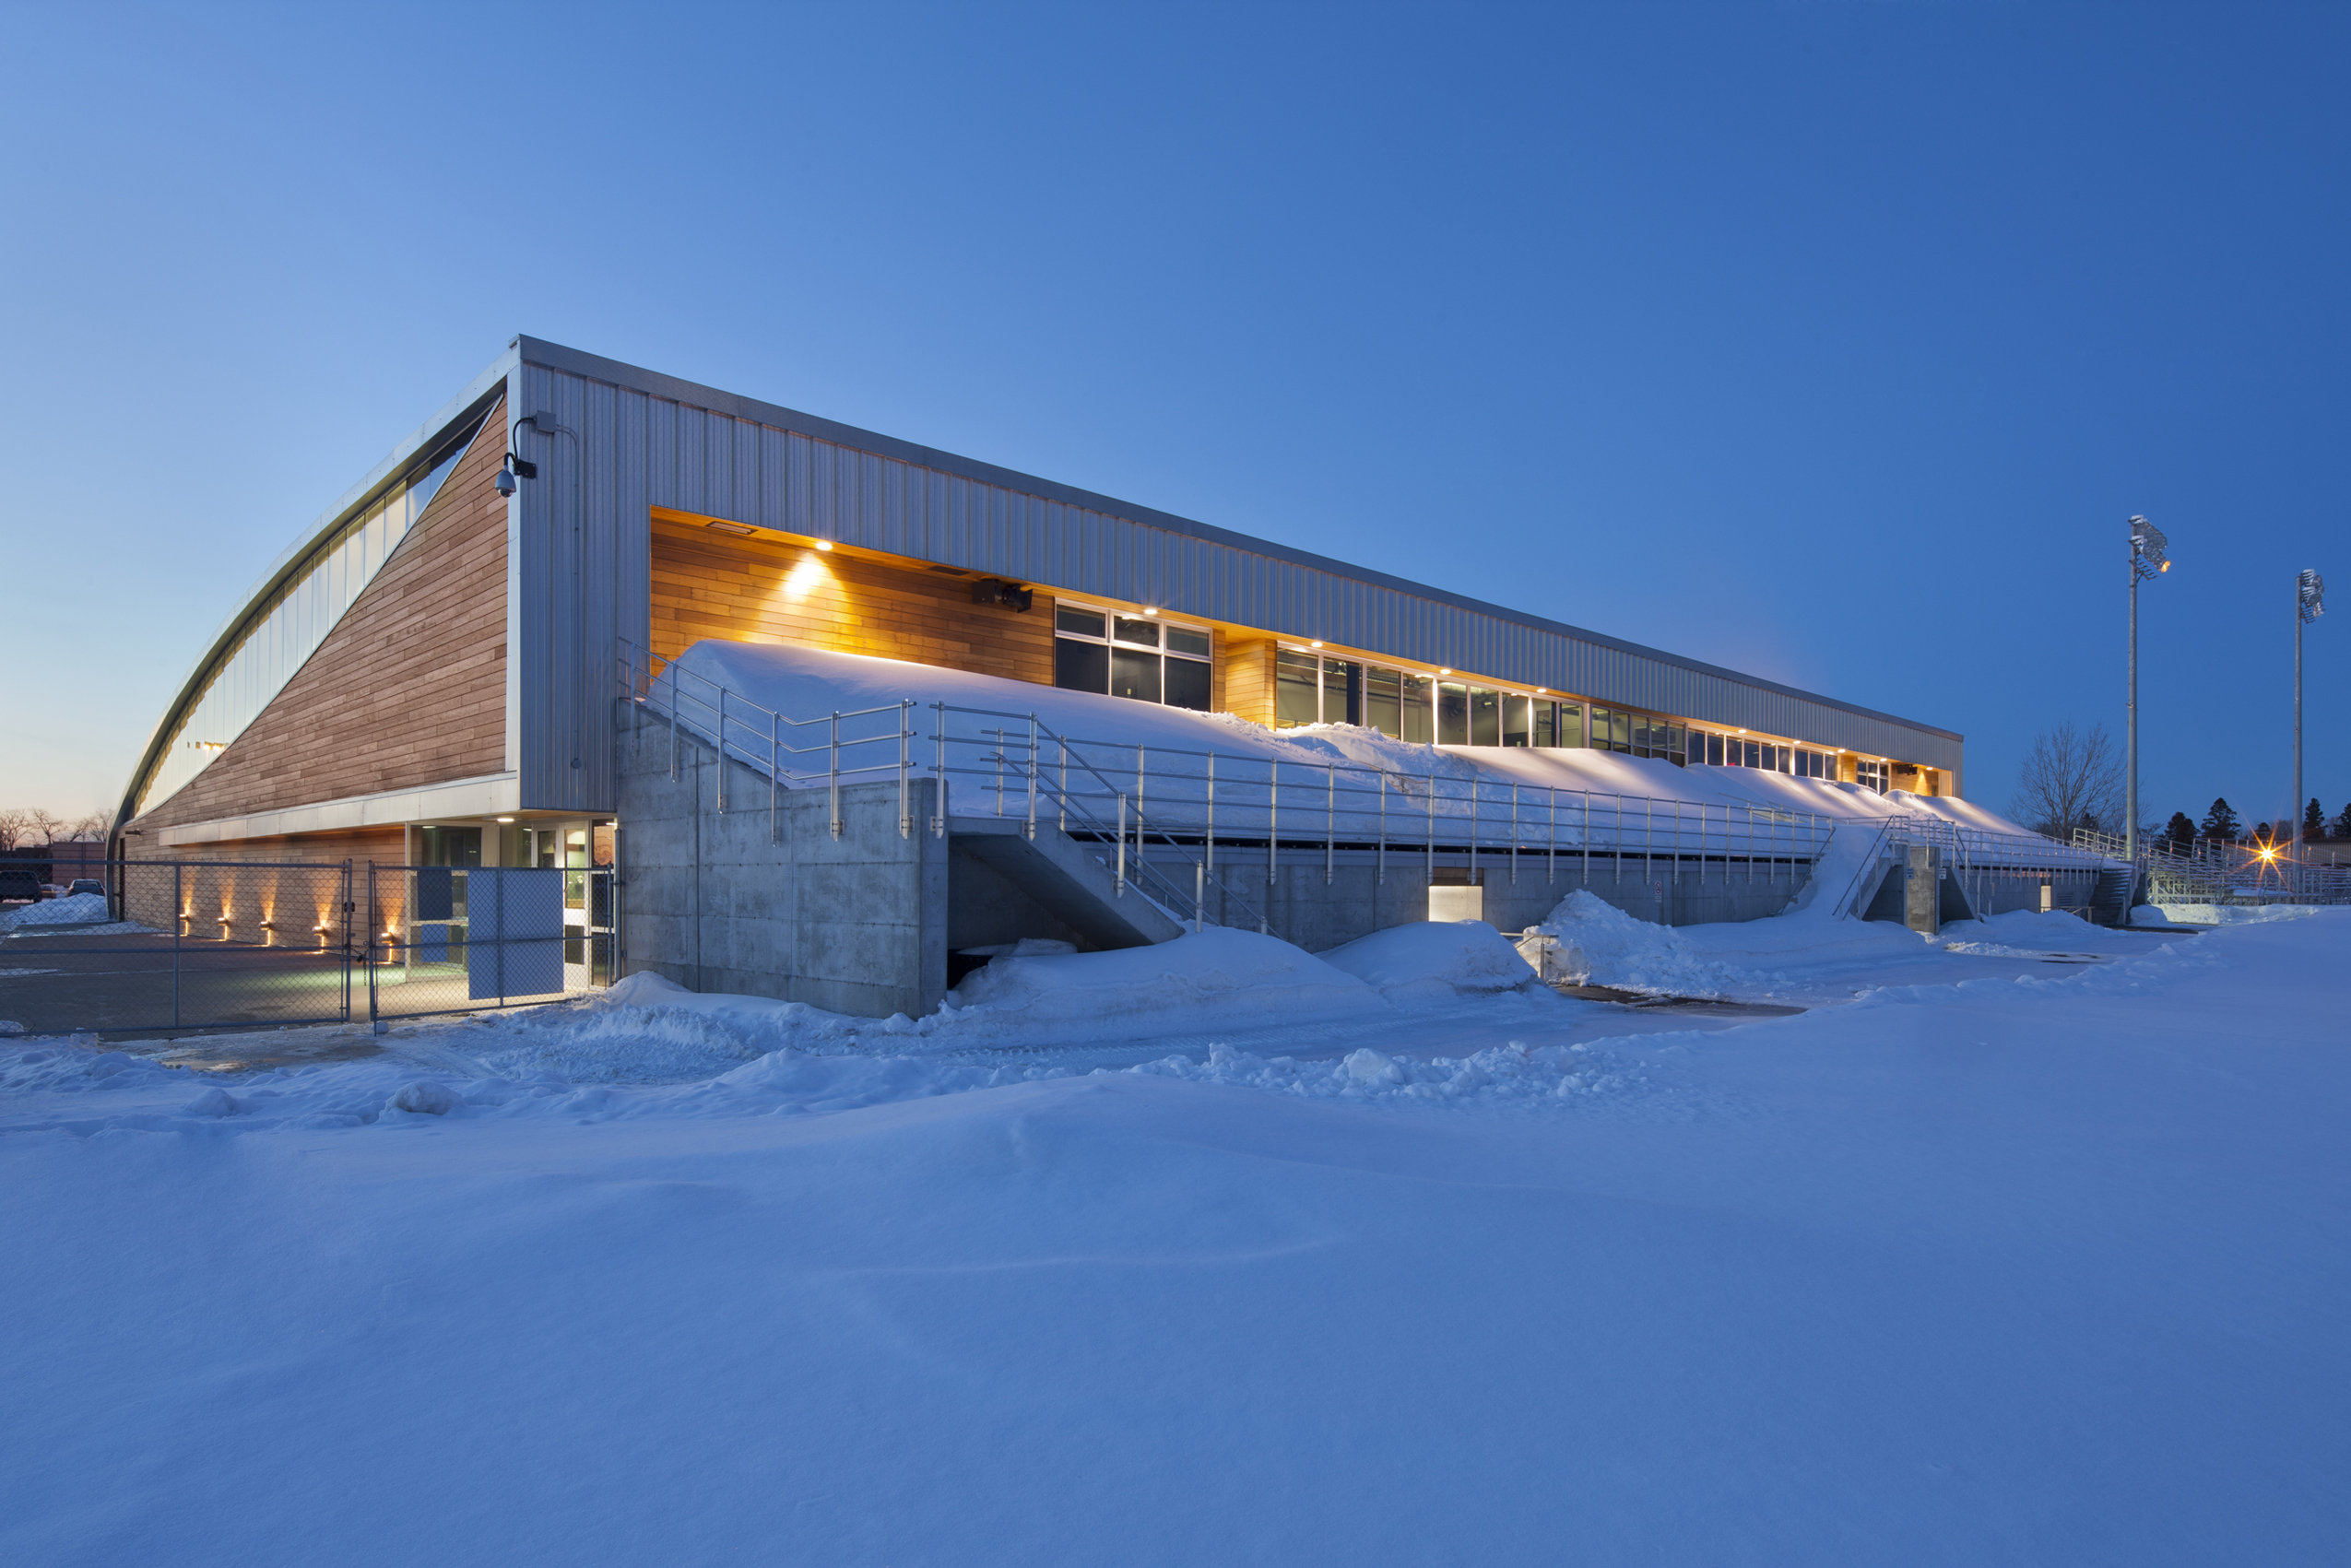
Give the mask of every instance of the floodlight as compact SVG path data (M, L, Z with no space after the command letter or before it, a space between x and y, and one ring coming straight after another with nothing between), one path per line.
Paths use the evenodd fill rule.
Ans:
M2133 570L2138 579L2149 579L2168 570L2169 564L2167 557L2168 540L2165 535L2143 516L2134 514L2129 519Z
M2298 573L2297 581L2298 619L2304 623L2313 622L2323 614L2324 584L2321 575L2314 570L2304 570Z

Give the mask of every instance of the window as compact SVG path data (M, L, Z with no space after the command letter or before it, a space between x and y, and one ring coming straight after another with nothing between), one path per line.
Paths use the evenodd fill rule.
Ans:
M1882 794L1887 789L1887 765L1881 761L1864 761L1858 762L1856 770L1856 782L1864 787Z
M1055 607L1055 684L1061 689L1099 692L1204 712L1212 706L1212 639L1209 630L1142 616L1130 616L1062 602Z
M1436 719L1436 737L1438 745L1470 745L1470 691L1465 684L1441 681L1437 687Z
M1834 779L1836 774L1834 755L1800 749L1795 754L1795 772L1800 776L1819 779Z
M1564 703L1558 707L1559 725L1557 745L1565 748L1580 748L1584 746L1583 710L1580 704Z

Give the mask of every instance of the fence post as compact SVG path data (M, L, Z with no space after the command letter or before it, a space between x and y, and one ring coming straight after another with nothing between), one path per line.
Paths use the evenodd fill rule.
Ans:
M829 752L829 780L831 823L831 836L837 841L843 835L843 825L840 800L839 742L840 711L833 711L831 720ZM720 760L723 795L723 751Z
M1387 810L1386 797L1388 777L1385 770L1378 770L1376 773L1379 801L1377 828L1376 886L1384 886L1385 875L1386 824Z
M721 685L718 690L717 715L715 727L716 738L715 746L717 767L716 795L718 814L726 814L727 807L726 760L726 701L728 694L727 689Z
M1003 815L1004 796L1005 732L1000 725L987 732L995 737L994 760L995 772L996 816L999 818Z
M1426 832L1424 867L1424 880L1433 886L1434 875L1435 800L1437 776L1433 766L1429 774L1426 805Z
M1335 763L1327 765L1325 884L1329 887L1333 879L1335 829Z
M1038 722L1036 714L1033 712L1029 715L1029 731L1026 758L1028 802L1025 828L1025 837L1033 843L1036 833L1037 801Z
M780 787L780 714L771 712L769 771L771 774L770 810L771 845L778 842L778 794Z
M1205 843L1206 866L1212 869L1213 864L1215 781L1215 754L1211 750L1207 757L1207 786Z
M1269 821L1267 875L1267 883L1270 889L1276 883L1276 844L1278 830L1278 759L1269 762Z
M1057 749L1058 775L1057 827L1066 833L1068 825L1068 779L1069 748L1067 738L1057 737Z
M1204 927L1205 866L1203 862L1195 861L1195 907L1194 934L1200 934Z
M947 724L943 701L932 703L936 722L937 760L935 770L937 785L932 819L933 837L945 837L949 786L947 776Z
M1125 793L1119 792L1116 796L1117 809L1116 844L1116 888L1115 896L1123 897L1126 882L1127 847L1126 831L1128 800Z
M1519 784L1515 779L1511 785L1511 856L1509 880L1514 886L1518 878L1519 845Z
M1473 772L1471 782L1470 801L1471 807L1469 834L1469 885L1478 886L1478 851L1482 826L1480 810L1482 788L1482 779Z
M372 959L372 950L377 936L377 915L374 893L374 862L365 862L366 877L365 912L367 919L367 933L363 951L368 982L369 1014L372 1032L382 1032L384 1027L380 1019L376 982L377 967Z
M1547 839L1546 886L1553 885L1555 875L1556 839L1558 828L1556 804L1556 786L1546 786L1549 805L1549 827Z
M902 839L909 839L911 835L911 820L909 793L909 776L911 765L911 720L914 704L912 699L901 699L900 753L898 767L900 800L899 824Z
M172 961L172 1024L177 1029L181 1020L181 933L185 922L180 918L183 906L183 866L176 860L173 864L173 886L172 905L173 922Z

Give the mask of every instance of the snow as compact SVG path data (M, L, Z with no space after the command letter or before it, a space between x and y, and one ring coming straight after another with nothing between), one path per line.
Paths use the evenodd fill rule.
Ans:
M1528 990L1538 984L1536 973L1516 948L1486 922L1422 922L1403 925L1363 937L1320 955L1322 961L1358 978L1394 1002L1448 1001L1460 996Z
M104 922L110 914L106 897L102 894L80 893L30 904L0 915L0 930L50 925Z
M2026 830L1969 801L1895 792L1883 796L1850 785L1746 768L1690 767L1586 749L1441 749L1404 742L1358 725L1319 725L1273 731L1230 714L1211 714L861 654L712 640L694 643L674 662L689 723L709 724L694 705L716 687L790 718L807 721L885 706L889 713L842 721L846 746L844 766L895 765L900 701L916 702L916 729L931 734L930 703L939 701L1010 717L956 717L951 732L980 740L998 724L1018 732L1031 712L1052 732L1091 745L1079 749L1124 788L1139 744L1156 755L1148 792L1162 809L1201 800L1201 785L1168 774L1200 762L1180 753L1219 753L1219 823L1246 832L1252 786L1262 790L1266 773L1243 759L1281 763L1294 785L1332 765L1377 766L1410 780L1443 780L1436 815L1466 815L1467 782L1593 793L1602 812L1617 794L1628 798L1628 828L1638 831L1641 796L1707 806L1798 811L1868 826L1861 832L1837 835L1864 852L1878 823L1889 815L1918 815L2004 834ZM950 776L952 811L990 814L997 808L992 779L969 772ZM1376 813L1366 803L1352 813L1343 793L1335 815L1340 832L1371 831ZM1390 828L1426 808L1428 790L1389 798ZM1561 842L1580 842L1580 808L1562 799ZM959 768L995 749L992 740L954 753ZM830 734L829 720L787 745L820 745ZM821 750L798 759L798 769L822 768ZM669 700L667 676L653 699L656 710ZM1048 742L1043 749L1048 766L1057 755Z
M2163 919L2180 925L2216 925L2297 919L2312 913L2312 906L2282 904L2238 905L2216 905L2206 903L2164 903L2140 907L2156 911ZM2134 921L2139 911L2133 910Z
M94 1039L1 1040L0 1558L21 1562L339 1563L1004 1562L2333 1563L2351 1522L2346 1432L2350 1075L2336 996L2351 914L2331 909L2180 937L2098 931L2067 916L2002 916L1939 937L1792 915L1735 926L1632 931L1569 899L1550 921L1591 940L1595 973L1719 973L1834 1003L1747 1022L1577 1002L1506 981L1508 941L1466 925L1416 926L1315 958L1235 932L1129 954L1000 956L934 1019L868 1021L633 977L597 1001L404 1028L375 1055L274 1070L197 1075ZM1240 1021L1198 1049L1165 1043L1211 1019Z

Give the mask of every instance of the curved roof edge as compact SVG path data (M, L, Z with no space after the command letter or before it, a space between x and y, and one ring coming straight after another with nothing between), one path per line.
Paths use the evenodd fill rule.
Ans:
M1687 670L1964 744L1962 734L1612 636L1054 481L727 392L526 336L517 336L509 349L524 362L577 375L963 477L1105 513L1170 532L1289 562Z
M126 784L115 816L114 831L131 819L140 784L155 769L161 749L167 744L174 719L200 696L207 675L261 604L309 559L319 545L412 466L419 454L430 451L453 429L478 417L502 392L519 360L515 346L512 345L439 411L406 437L281 551L216 631L163 711Z

